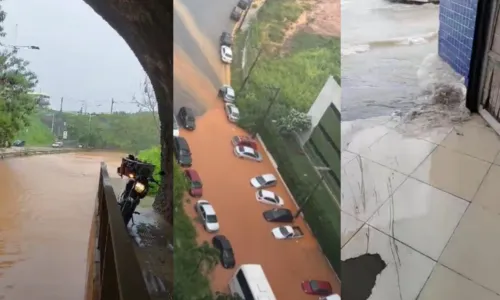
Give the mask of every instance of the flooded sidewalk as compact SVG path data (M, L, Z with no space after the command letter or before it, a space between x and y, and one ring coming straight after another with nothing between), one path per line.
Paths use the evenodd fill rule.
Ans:
M367 299L359 296L362 289L370 300L403 299L435 300L480 299L489 300L500 299L500 261L497 256L500 251L500 204L498 197L500 190L500 139L479 115L474 115L467 121L453 125L445 125L404 134L400 129L400 123L390 118L378 118L342 123L342 251L343 269L356 274L372 274L372 278L358 277L356 282L344 277L342 295L350 300ZM360 264L358 258L374 262ZM375 272L369 268L374 265L378 268ZM383 262L375 261L381 258Z
M173 285L173 254L169 245L171 245L172 229L167 223L162 216L153 210L152 205L154 198L150 197L145 197L136 210L139 214L134 216L128 227L129 232L134 241L133 244L143 275L145 281L152 300L159 300L170 299L171 295L168 291L172 289ZM113 178L111 179L116 195L120 195L125 187L126 179L122 179L115 177L111 174Z

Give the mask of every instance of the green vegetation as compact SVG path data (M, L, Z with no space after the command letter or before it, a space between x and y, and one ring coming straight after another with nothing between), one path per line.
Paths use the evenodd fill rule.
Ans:
M106 149L118 149L136 152L159 144L159 135L158 124L156 120L150 112L128 114L122 113L108 114L86 115L66 113L59 117L59 124L66 121L68 133L68 139L74 141L78 144L95 148Z
M340 210L338 202L340 198L340 189L338 184L332 182L330 174L322 174L325 184L318 184L322 180L310 159L306 149L298 143L295 134L284 134L278 127L280 122L294 109L300 112L307 112L317 97L330 75L340 82L340 38L326 37L300 31L289 37L287 32L303 12L312 9L307 5L295 0L266 1L247 30L238 34L235 38L235 55L232 67L232 84L237 93L237 104L241 112L240 126L250 132L258 132L277 163L280 172L299 205L303 204L308 199L303 211L305 218L319 242L323 251L336 271L340 273ZM336 161L328 165L334 173L339 173L340 159L338 154L328 158ZM262 53L251 73L245 87L241 89L242 84L258 54L258 49L262 49ZM335 139L340 133L340 122L329 125L327 131L332 132ZM276 88L281 89L274 102ZM243 53L245 53L245 64L242 68ZM327 143L320 143L322 147L328 147ZM313 134L314 139L319 138Z
M138 158L142 161L150 163L154 165L155 165L155 170L161 170L161 150L160 146L156 146L158 147L153 147L149 149L140 151L138 155ZM150 196L154 196L157 194L158 190L158 186L154 184L150 186L149 194ZM157 172L155 172L154 179L160 182L161 179Z
M53 143L55 138L50 129L42 122L38 113L37 114L31 115L28 120L29 125L25 128L20 131L16 137L16 139L25 141L27 146L47 146Z

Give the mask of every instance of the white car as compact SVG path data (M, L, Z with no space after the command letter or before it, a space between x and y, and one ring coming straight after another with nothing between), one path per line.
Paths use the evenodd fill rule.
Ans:
M253 149L253 148L245 146L236 146L233 151L236 157L244 159L247 159L255 161L260 162L262 161L262 157L260 153Z
M276 177L272 174L262 174L264 175L257 176L251 179L250 182L253 187L259 189L276 186L277 185L277 181Z
M222 98L224 102L228 102L232 103L235 102L235 92L233 88L229 85L224 85L220 87L218 92L218 96Z
M58 142L53 143L52 146L54 148L62 148L63 146L63 142L58 141Z
M282 226L276 227L272 229L272 233L275 238L279 240L294 239L301 238L305 235L299 226L295 226L285 225L287 226Z
M221 60L225 63L229 64L232 63L232 59L233 59L232 55L232 51L231 48L225 45L221 46Z
M173 136L175 137L179 136L179 127L176 119L174 115L173 120Z
M217 217L214 209L210 203L206 200L198 200L195 205L195 209L201 220L203 224L206 231L212 233L217 232L219 229L219 225Z
M262 203L270 205L278 206L282 206L285 204L284 203L283 199L274 193L270 191L266 190L258 190L256 193L256 200Z
M230 103L225 103L225 109L226 115L229 121L232 122L236 122L238 121L240 116L239 111L239 110L234 104Z

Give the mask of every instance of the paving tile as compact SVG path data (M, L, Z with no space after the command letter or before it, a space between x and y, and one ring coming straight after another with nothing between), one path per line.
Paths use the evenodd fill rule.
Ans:
M342 210L362 221L367 221L371 216L388 198L401 184L407 176L373 162L367 159L358 156L345 165L342 169L341 178L341 188L342 192L341 205Z
M493 163L497 165L500 165L500 152L499 152L496 157Z
M486 162L451 150L443 147L439 146L415 171L411 176L429 184L466 200L471 201L490 166L490 164Z
M343 247L352 237L364 224L364 222L359 220L352 216L342 211L341 214L341 246Z
M347 150L353 153L361 154L360 153L362 150L367 148L377 141L379 139L390 131L389 128L382 125L371 126L366 128L362 127L358 128L355 125L349 130L342 131L342 151Z
M476 195L472 201L486 208L488 210L500 214L500 203L499 199L500 191L500 166L492 165L485 177Z
M461 126L455 126L451 133L446 137L440 145L453 150L490 162L493 162L500 150L500 139L494 130L485 126L478 126L471 123L467 123Z
M347 151L342 151L341 156L341 167L342 167L358 156L360 155Z
M500 249L500 216L493 212L488 211L478 204L473 202L469 207L463 217L448 244L445 248L439 262L460 274L485 287L497 293L500 293L500 261L499 257Z
M437 263L428 281L424 287L418 299L419 300L468 300L472 299L489 300L500 300L500 296L445 267Z
M363 149L360 154L361 155L392 169L405 174L409 174L415 170L434 149L436 145L423 140L410 137L406 137L392 130L368 148Z
M387 234L392 236L404 243L430 257L437 261L459 222L469 204L469 202L437 189L412 178L408 178L396 191L392 197L375 213L368 223Z
M357 257L366 253L374 254L378 253L387 265L377 277L376 282L371 295L367 300L382 300L395 299L414 300L424 285L436 262L416 251L393 239L387 235L371 227L365 225L343 248L341 252L342 260Z
M451 131L453 127L452 126L448 126L432 128L422 128L421 124L415 124L410 123L406 124L402 124L395 129L402 134L410 136L430 142L436 144L440 144L446 137Z

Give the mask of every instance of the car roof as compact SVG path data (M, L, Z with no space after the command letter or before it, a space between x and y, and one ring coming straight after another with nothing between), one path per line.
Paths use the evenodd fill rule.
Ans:
M267 181L272 180L276 180L276 177L272 174L268 173L268 174L259 175L262 177Z
M197 171L193 169L187 169L186 172L188 172L192 180L200 180L200 177Z
M212 206L211 204L207 203L201 203L201 207L202 205L204 209L206 214L209 215L216 215L215 211Z
M214 237L219 240L221 243L222 248L227 249L233 248L232 247L229 241L226 236L222 235L218 235Z
M277 195L275 193L267 190L261 190L262 195L265 197L268 197L273 198Z
M189 146L186 139L183 137L178 136L174 137L178 142L181 147L189 148Z

